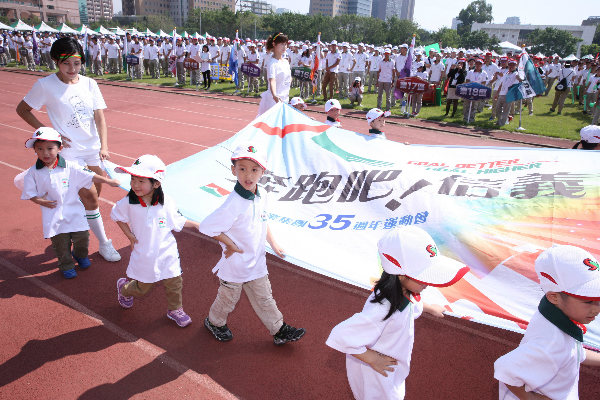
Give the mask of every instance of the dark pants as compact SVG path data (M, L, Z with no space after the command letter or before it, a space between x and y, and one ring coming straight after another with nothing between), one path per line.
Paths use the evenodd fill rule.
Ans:
M209 70L202 72L203 78L203 84L206 89L209 89L211 84L211 71Z
M89 231L80 231L78 232L62 233L54 236L51 238L52 246L57 256L59 263L59 269L64 271L72 269L75 267L73 258L71 253L71 251L76 258L84 258L88 256L89 235Z

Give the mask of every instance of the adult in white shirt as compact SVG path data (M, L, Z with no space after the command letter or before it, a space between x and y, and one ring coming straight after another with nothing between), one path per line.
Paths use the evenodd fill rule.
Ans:
M325 64L324 68L325 74L322 81L322 90L325 103L328 99L327 94L327 89L329 85L329 98L333 98L333 87L334 83L337 79L337 74L339 70L339 66L341 59L341 55L337 49L337 41L333 40L330 44L330 50L325 58Z
M559 57L557 54L554 58L551 64L548 64L546 72L546 89L545 96L547 96L552 88L554 83L558 77L562 67L559 62Z
M176 45L173 49L173 53L176 58L175 63L176 61L176 70L177 82L174 86L181 86L185 85L186 79L184 66L184 62L186 53L185 47L181 38L177 38Z
M268 66L267 76L268 82L268 90L262 93L257 117L261 115L277 103L281 101L287 103L289 100L289 94L291 82L291 69L288 61L283 56L287 48L288 38L285 34L279 32L271 35L267 41L266 50L271 53L271 59Z
M59 71L38 80L17 107L17 114L35 130L45 125L32 113L33 109L40 110L44 105L53 128L61 133L64 147L60 154L66 160L76 162L100 175L105 176L100 162L109 158L107 134L107 128L103 111L107 107L95 80L79 75L79 70L85 61L85 53L75 38L64 37L54 43L50 53L58 67ZM84 205L89 226L100 242L100 254L108 261L120 261L120 256L106 235L98 206L98 197L102 186L98 183L85 194L80 193L81 200Z
M113 74L117 74L117 69L120 59L120 50L119 46L115 42L112 36L106 46L108 61L108 65L109 73Z
M473 82L478 83L483 85L487 82L488 78L487 73L482 68L483 64L483 60L479 59L475 59L475 69L468 71L466 76L465 83ZM465 122L473 122L475 118L475 112L481 112L483 104L483 100L476 100L476 101L464 99L463 102L463 118Z
M373 54L369 56L368 65L368 92L373 94L372 86L377 88L377 78L379 69L379 65L383 57L380 54L380 48L376 48L373 53Z
M496 109L498 126L504 126L507 122L509 115L511 104L506 102L506 95L509 88L522 80L516 72L517 61L513 59L508 61L508 70L503 76L498 89L497 97L498 99Z
M566 86L564 86L564 90L555 90L555 97L550 112L554 112L558 105L558 110L557 114L560 115L566 98L570 94L572 86L572 79L574 75L574 71L571 67L571 63L567 61L564 66L559 73L557 78L558 82L557 87L561 84L564 79L566 82Z
M362 82L365 83L365 74L368 69L369 55L365 51L364 44L359 42L357 54L354 54L354 58L355 62L353 70L353 75L351 78L353 81L356 77L360 77Z
M154 38L150 38L149 43L147 47L147 52L148 62L150 73L152 79L158 79L160 75L158 66L159 62L159 49L154 42Z
M349 50L349 44L345 41L342 45L342 49L341 60L339 66L338 81L340 98L347 98L348 96L349 79L353 69L356 62L352 54Z
M25 37L23 47L27 50L26 55L24 58L25 66L26 66L28 70L35 70L35 65L33 55L33 42L30 35L29 37L29 35Z
M142 54L143 49L141 44L137 35L133 35L132 38L133 41L128 45L129 54L138 57L138 64L130 65L129 69L130 73L130 79L141 79L142 74L141 69L141 64L143 55Z
M50 70L56 69L54 63L50 56L50 49L53 42L54 41L52 37L50 37L48 32L44 32L43 37L40 42L41 46L41 54L42 60Z
M253 65L260 66L260 54L256 50L256 45L253 43L249 43L248 48L249 48L249 52L246 57L246 62ZM248 93L251 93L253 91L258 94L259 88L259 77L249 77L248 82L249 80L248 87Z
M394 62L390 60L391 51L388 47L384 51L384 56L383 60L379 63L378 78L378 86L377 84L378 91L377 104L377 108L382 109L382 96L384 90L386 93L386 111L389 111L392 104L391 100L392 92L392 84L394 73Z
M432 62L429 68L429 75L428 79L430 83L433 83L436 87L441 87L441 82L444 75L445 67L441 60L441 54L435 54L435 57Z
M198 42L198 38L192 38L192 42L189 48L187 57L195 59L198 61L202 46ZM198 70L190 69L190 79L192 85L198 85L200 77L199 78L200 72L199 68ZM209 52L210 54L210 49Z

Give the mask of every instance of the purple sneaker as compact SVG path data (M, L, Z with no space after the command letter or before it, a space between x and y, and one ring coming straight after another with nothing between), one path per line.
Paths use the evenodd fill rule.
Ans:
M128 282L126 278L119 278L117 281L117 287L118 301L122 308L131 308L133 305L133 300L134 300L133 296L126 297L121 294L121 291L124 285Z
M167 317L175 322L179 326L183 328L184 327L188 326L192 321L190 317L183 311L183 308L180 308L176 310L171 310L167 312Z

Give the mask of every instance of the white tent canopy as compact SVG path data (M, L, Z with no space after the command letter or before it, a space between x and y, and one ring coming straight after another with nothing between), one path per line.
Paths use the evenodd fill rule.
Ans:
M43 32L56 33L59 31L51 27L44 22L42 21L39 26L36 27L36 30L40 32Z
M498 46L503 50L513 50L511 51L519 50L520 52L521 48L520 47L511 43L507 41L505 41L498 44Z
M22 31L32 31L36 30L32 27L28 25L19 19L17 23L12 27L13 30Z
M124 36L126 33L127 32L117 26L116 28L110 28L114 34L120 36Z
M8 25L4 24L5 23L0 22L0 30L12 30L13 28Z
M75 34L78 32L64 23L62 23L57 29L59 32L67 34Z
M164 32L162 29L160 30L156 33L157 36L164 37L171 37L172 35L168 33Z
M96 33L98 33L104 35L109 35L113 33L109 30L105 28L101 25L99 25L101 26L94 31Z
M568 61L577 60L577 57L573 54L570 55L562 59L565 61Z

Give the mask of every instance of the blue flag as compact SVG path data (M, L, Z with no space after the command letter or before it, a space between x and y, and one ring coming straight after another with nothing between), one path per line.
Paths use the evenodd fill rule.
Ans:
M505 101L510 102L526 98L534 97L545 92L545 86L541 77L538 71L529 57L526 51L523 51L521 55L518 70L519 75L523 81L511 86L508 90Z

